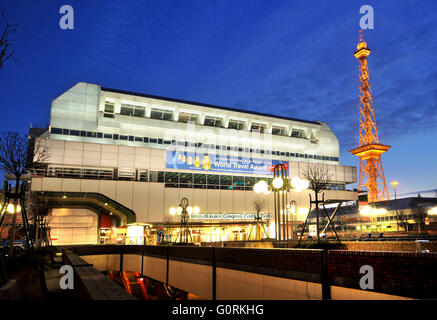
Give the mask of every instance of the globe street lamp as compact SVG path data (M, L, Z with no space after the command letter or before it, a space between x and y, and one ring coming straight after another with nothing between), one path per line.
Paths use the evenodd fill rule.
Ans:
M188 225L188 221L189 217L192 213L197 214L201 211L197 206L193 207L189 206L188 198L184 197L180 201L179 207L175 208L173 207L169 209L171 215L179 215L181 218L180 235L179 240L179 244L192 243L191 235ZM188 236L191 241L188 243Z
M275 227L275 236L276 240L289 240L289 235L288 225L289 223L289 209L290 205L288 201L288 192L292 189L298 192L302 191L308 188L309 184L308 181L296 177L290 180L288 178L288 167L284 164L276 164L273 170L274 174L274 178L271 185L269 186L266 181L262 180L258 182L254 185L254 191L259 194L260 193L268 194L274 192Z

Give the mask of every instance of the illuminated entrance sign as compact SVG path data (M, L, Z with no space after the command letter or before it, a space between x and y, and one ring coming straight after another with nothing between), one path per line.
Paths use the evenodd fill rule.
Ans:
M255 214L251 214L247 213L248 214L194 214L190 215L190 219L195 220L254 220L255 218ZM271 214L262 214L261 217L266 220L271 219Z
M259 159L236 157L221 155L213 155L199 154L187 152L171 151L166 151L166 168L172 169L189 170L196 170L206 172L221 172L240 173L264 175L273 175L273 167L280 163L285 163L288 167L288 161L283 161L267 159Z

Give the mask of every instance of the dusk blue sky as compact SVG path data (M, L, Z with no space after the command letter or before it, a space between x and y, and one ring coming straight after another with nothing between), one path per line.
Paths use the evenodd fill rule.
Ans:
M75 1L40 0L36 1L1 0L0 7L10 23L19 23L18 31L13 36L16 62L9 61L0 71L0 90L2 113L0 121L1 131L11 130L25 133L30 125L48 125L51 101L79 81L94 83L107 87L269 113L290 117L328 122L340 141L342 164L359 166L359 161L347 152L358 144L358 62L353 56L359 36L360 5L373 5L375 16L374 30L364 30L364 37L372 51L369 62L380 141L393 147L382 158L387 181L399 180L398 194L437 188L436 152L437 142L437 34L437 1L259 1L253 0L187 1L117 1L113 0ZM74 7L74 30L62 30L59 26L59 9L64 3Z

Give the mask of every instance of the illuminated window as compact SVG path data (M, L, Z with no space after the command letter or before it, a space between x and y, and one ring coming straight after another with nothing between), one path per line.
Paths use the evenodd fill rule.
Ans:
M233 189L236 190L244 190L245 183L244 178L245 177L238 176L234 176L233 179Z
M178 187L179 181L179 173L175 172L165 172L165 187Z
M272 133L273 135L277 135L286 136L287 135L287 131L286 128L282 127L281 127L274 126L272 129Z
M122 104L120 112L121 115L125 115L139 117L145 117L145 111L146 111L145 107L132 105L128 104Z
M222 175L220 177L220 188L223 189L232 189L232 176Z
M183 112L180 112L179 115L178 122L187 123L192 123L196 124L198 121L198 115L196 114L187 113Z
M114 118L114 112L115 108L114 107L114 103L106 101L105 104L104 113L104 117L113 118Z
M218 189L219 187L219 175L207 175L207 184L209 189Z
M219 127L223 127L223 119L215 117L210 116L206 116L204 121L204 125L206 126Z
M291 137L306 139L306 134L304 130L300 129L293 128L292 130Z
M194 174L193 180L194 182L194 187L197 188L206 188L206 179L207 175L205 174Z
M150 171L150 175L149 176L150 182L164 182L164 172L160 171Z
M266 125L259 123L257 123L253 122L251 126L251 131L254 132L264 133L266 128Z
M179 187L182 188L192 188L193 180L193 174L191 173L180 173L179 176Z
M150 118L154 119L167 120L172 120L173 118L173 112L169 110L167 110L156 108L152 108Z
M140 170L138 173L138 179L139 181L143 181L147 182L148 180L148 171L146 170Z
M245 128L245 123L244 121L234 120L230 120L228 126L229 129L241 130Z

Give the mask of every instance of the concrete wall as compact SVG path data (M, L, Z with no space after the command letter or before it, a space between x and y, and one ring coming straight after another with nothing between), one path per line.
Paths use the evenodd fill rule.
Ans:
M265 275L234 270L222 268L217 268L217 299L222 300L276 300L305 300L322 299L322 291L320 283L316 283L276 277Z

